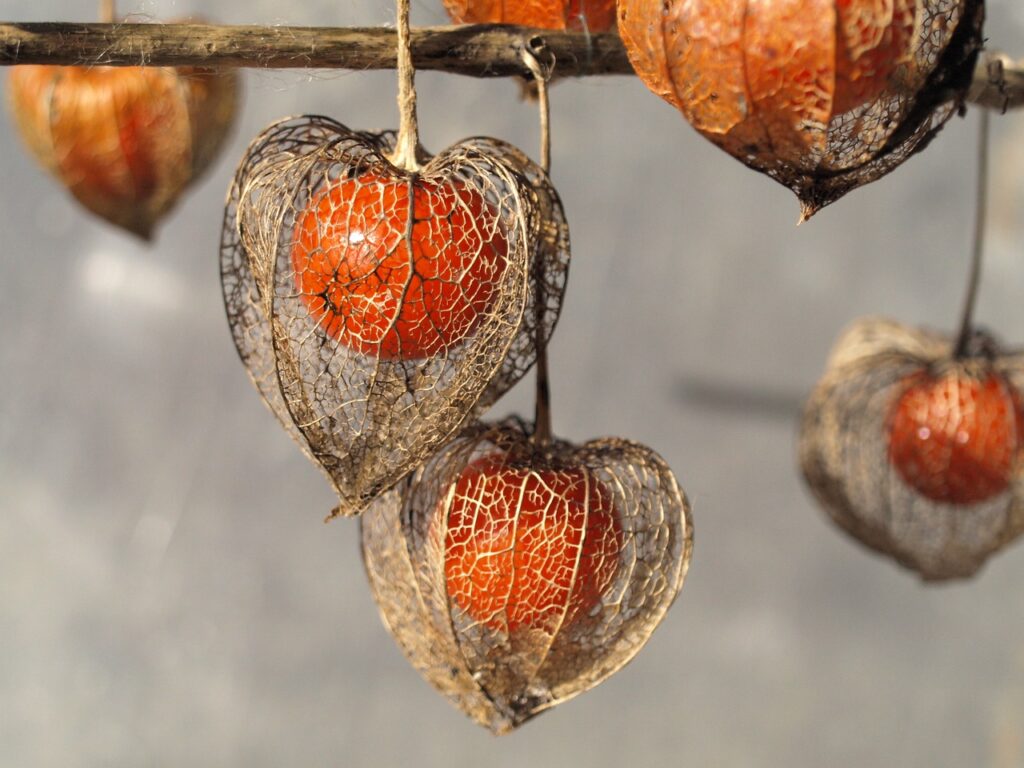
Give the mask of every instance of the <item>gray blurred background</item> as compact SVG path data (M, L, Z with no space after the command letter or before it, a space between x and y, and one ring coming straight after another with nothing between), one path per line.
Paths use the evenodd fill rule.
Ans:
M266 123L285 115L316 111L366 129L395 126L393 73L248 72L240 124L219 162L166 221L152 249L86 215L26 156L7 118L0 123L0 647L0 765L7 766L611 766L1024 766L1024 546L1009 549L970 583L932 588L852 543L827 523L802 486L794 462L797 411L839 330L858 314L877 313L953 330L960 306L972 217L976 115L954 121L924 155L796 229L797 204L788 192L715 150L632 77L560 83L553 91L554 174L570 218L575 256L565 311L552 345L555 431L575 440L614 433L650 444L672 464L694 504L697 538L690 576L672 611L637 660L604 684L499 740L470 723L416 675L382 627L362 574L355 521L320 522L334 502L328 487L262 405L236 356L226 325L218 281L217 246L225 189L246 144ZM992 225L979 317L1013 343L1024 344L1024 114L995 120ZM536 151L536 110L518 100L517 84L423 73L419 78L422 139L434 151L469 134L494 134ZM229 24L374 25L392 20L390 0L220 0L215 3L119 0L120 10L166 19L196 12ZM2 20L94 20L94 4L51 0L0 0ZM1024 13L1019 0L991 1L988 34L994 46L1024 56ZM417 0L414 24L444 23L438 1ZM528 383L497 405L497 413L531 408Z

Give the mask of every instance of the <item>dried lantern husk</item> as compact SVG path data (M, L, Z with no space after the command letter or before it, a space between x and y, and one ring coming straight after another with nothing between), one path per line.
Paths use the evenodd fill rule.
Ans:
M962 107L982 42L983 0L760 0L620 0L619 29L634 68L651 90L679 109L701 134L747 165L774 178L798 194L805 219L853 189L881 177L926 146L949 117Z
M530 2L505 2L501 0L444 0L444 5L452 21L457 24L509 24L555 30L582 31L599 33L611 30L616 22L616 0L534 0Z
M148 241L157 222L173 208L187 186L202 174L216 156L234 121L238 99L238 78L234 72L195 68L115 67L69 67L42 65L14 66L9 82L9 103L22 137L37 160L64 184L81 204L102 218Z
M693 527L688 502L666 463L651 450L639 444L615 438L595 440L578 447L559 440L538 448L530 438L531 427L514 418L495 425L474 424L389 494L370 507L361 519L364 563L383 621L411 663L432 685L471 718L498 734L510 731L541 712L595 686L627 663L645 644L681 589L692 551Z
M538 339L546 343L558 318L569 262L568 228L559 199L546 174L517 148L492 138L474 138L456 144L425 163L415 176L392 165L387 156L396 143L394 133L355 132L326 117L307 116L276 122L254 141L241 162L229 194L221 246L222 283L228 318L239 353L264 400L308 456L323 469L341 500L333 514L354 515L421 463L456 432L469 415L492 404L534 364ZM461 261L462 282L421 277L420 258L450 251ZM418 257L405 277L418 280L420 295L372 293L401 267L388 259ZM359 217L344 208L369 199L370 216L347 249L341 245ZM356 246L363 240L393 240L388 255L365 267L378 256ZM394 203L411 184L414 188L414 221ZM325 282L314 265L340 270ZM483 289L470 280L478 271L490 282ZM331 292L349 291L336 304ZM343 268L351 283L339 279ZM445 332L444 322L459 326Z
M1003 355L991 338L979 333L972 341L970 355L955 359L952 340L940 334L903 326L889 320L870 318L858 321L837 341L824 375L806 405L800 440L800 462L808 485L835 523L865 545L890 557L929 580L964 578L974 575L990 556L1024 533L1021 389L1024 384L1024 359L1018 355ZM904 423L909 405L924 420L918 425ZM907 448L923 452L907 464ZM932 395L922 394L922 382L930 383Z

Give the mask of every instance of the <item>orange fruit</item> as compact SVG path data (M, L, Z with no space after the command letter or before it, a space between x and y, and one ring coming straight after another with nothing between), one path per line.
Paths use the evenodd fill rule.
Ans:
M1018 396L1002 376L992 373L980 378L967 375L955 368L941 374L919 373L906 378L904 390L894 405L889 428L889 459L904 482L926 498L936 502L965 505L986 501L1006 491L1010 485L1021 447L1021 429L1024 425Z
M836 77L833 114L842 114L875 100L889 87L894 74L898 67L911 61L914 47L916 30L917 0L836 0L838 31L836 42Z
M518 25L557 30L588 31L592 33L606 32L614 27L616 19L616 0L529 0L525 2L506 2L502 0L443 0L452 22L459 24L463 23L478 24L492 23Z
M326 333L350 349L378 358L410 360L434 357L471 336L496 299L496 292L507 264L509 246L504 225L494 207L474 188L458 180L437 183L419 178L413 182L412 232L407 236L410 182L406 179L367 174L354 178L342 178L315 195L297 218L291 255L296 287L308 311Z
M649 89L679 109L695 128L739 158L766 152L786 162L800 164L823 149L831 119L877 99L889 87L897 68L913 60L919 0L620 0L619 29L634 69Z
M149 238L157 220L172 208L187 185L209 166L232 124L237 96L236 75L188 68L15 66L10 77L10 104L23 138L35 157L62 182L85 207L104 218L144 238Z
M468 465L457 478L448 508L444 540L446 585L450 598L475 621L495 630L514 633L524 628L551 630L567 626L595 607L614 580L623 546L623 532L611 493L593 473L584 467L534 469L522 463L513 462L504 454L491 454Z

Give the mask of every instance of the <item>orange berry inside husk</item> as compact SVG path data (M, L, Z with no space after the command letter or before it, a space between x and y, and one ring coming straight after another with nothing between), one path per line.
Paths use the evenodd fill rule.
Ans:
M593 472L583 467L534 469L499 453L481 458L467 466L457 478L448 510L444 540L446 588L450 599L475 621L493 630L514 633L526 628L552 631L572 624L594 608L611 585L618 570L624 531L611 493Z
M297 217L291 255L296 287L308 312L328 335L352 350L377 358L411 360L433 357L460 344L475 332L496 301L508 260L508 243L505 227L495 207L478 190L461 181L407 180L368 173L334 182L314 196ZM411 234L407 233L411 185L413 202Z
M887 3L880 3L876 0L836 0L837 21L835 90L832 114L841 114L873 101L889 88L892 78L898 67L911 61L914 52L918 0L892 0Z
M200 169L197 165L201 142L219 144L230 118L214 127L212 140L198 129L201 109L212 113L232 107L216 103L230 98L213 92L235 87L214 83L217 75L149 67L65 67L48 65L16 67L10 78L10 100L23 136L37 158L66 185L73 195L92 212L145 238L150 238L155 222L171 208L185 186Z
M924 497L936 502L963 505L986 501L1006 491L1011 483L1021 447L1022 414L1018 395L1001 375L992 373L980 378L952 369L937 376L929 373L914 374L904 380L902 393L894 404L889 427L889 459L904 482Z
M616 0L532 0L528 2L505 2L501 0L444 0L445 7L454 23L485 24L510 24L556 30L587 31L591 33L607 32L616 24Z
M681 111L696 129L745 162L759 158L759 163L780 161L800 167L819 163L828 145L829 128L834 118L874 102L901 81L900 67L912 68L918 36L918 0L729 0L621 0L619 4L619 30L632 64L649 88Z

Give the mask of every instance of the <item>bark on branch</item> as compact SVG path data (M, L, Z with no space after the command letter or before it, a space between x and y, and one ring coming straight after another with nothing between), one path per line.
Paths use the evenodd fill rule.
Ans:
M394 29L372 28L229 26L201 24L101 24L0 22L0 65L35 64L135 66L200 66L215 67L393 69L396 65L396 35ZM555 55L555 77L589 76L634 73L617 34L588 35L496 25L418 28L412 31L413 58L416 68L477 77L530 76L520 52L525 42L536 36L542 36L547 49ZM976 104L995 109L1024 106L1024 64L994 51L981 56L969 100Z
M396 65L396 31L388 28L340 28L229 26L198 24L120 24L14 23L0 22L0 64L81 64L286 68L394 69ZM523 42L540 33L557 56L559 75L570 76L633 73L619 38L611 34L588 36L492 25L413 29L411 39L415 68L480 77L530 76L520 53Z

